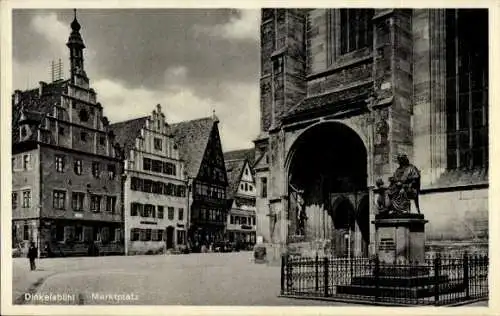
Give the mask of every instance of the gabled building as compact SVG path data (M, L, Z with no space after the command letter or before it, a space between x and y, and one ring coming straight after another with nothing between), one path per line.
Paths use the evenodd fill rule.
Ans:
M227 178L221 142L218 127L219 119L215 116L193 120L170 125L170 130L179 149L180 158L185 162L185 168L190 190L187 203L189 215L188 238L195 251L203 245L208 246L213 243L224 240L224 235L227 212Z
M253 171L251 163L255 155L253 149L228 152L224 154L225 162L228 179L228 201L229 213L227 217L226 228L226 237L228 241L247 247L254 245L256 241L256 226L255 197L256 191Z
M187 185L184 164L180 159L179 149L171 132L159 105L150 116L143 117L110 125L116 136L116 140L124 150L124 210L125 244L126 254L157 253L170 249L186 246L187 215Z
M42 256L77 255L104 253L123 253L121 176L123 168L107 118L103 116L103 107L96 100L96 92L91 88L84 66L83 53L85 46L79 31L81 27L75 14L67 46L70 54L70 78L49 83L40 82L39 88L22 91L15 90L12 100L12 170L13 174L12 193L12 234L14 247L24 247L30 240L36 243Z

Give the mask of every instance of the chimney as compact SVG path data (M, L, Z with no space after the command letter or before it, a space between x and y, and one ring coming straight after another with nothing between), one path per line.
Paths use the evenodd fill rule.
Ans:
M39 84L39 96L42 96L45 91L45 88L46 86L48 84L42 81L40 81Z
M16 105L20 102L21 92L20 90L15 90L14 93L14 104Z

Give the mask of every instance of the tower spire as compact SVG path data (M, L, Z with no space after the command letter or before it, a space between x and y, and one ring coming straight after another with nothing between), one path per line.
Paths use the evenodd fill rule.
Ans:
M81 26L77 19L76 9L73 9L74 17L73 21L71 23L71 32L67 44L66 44L70 51L70 68L71 82L74 83L76 82L75 78L79 77L83 79L88 82L88 79L85 73L84 69L83 54L83 50L85 47L82 37L80 33Z

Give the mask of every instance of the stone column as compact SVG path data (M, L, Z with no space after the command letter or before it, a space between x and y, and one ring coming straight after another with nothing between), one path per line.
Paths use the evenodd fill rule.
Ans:
M414 60L413 64L414 72L414 112L413 124L414 140L414 161L422 170L422 185L428 185L434 182L446 168L446 93L445 89L446 81L446 53L445 49L446 39L445 9L415 9L413 15L413 26L412 30L414 41Z
M442 173L446 168L446 93L445 89L446 83L446 53L445 49L446 41L445 9L432 9L429 14L430 42L430 89L431 141L431 145L430 149L431 155L431 182L434 182Z

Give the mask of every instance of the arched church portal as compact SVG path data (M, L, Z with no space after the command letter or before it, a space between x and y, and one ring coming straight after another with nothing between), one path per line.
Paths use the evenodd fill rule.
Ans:
M342 123L332 122L325 122L312 127L305 131L297 140L292 147L287 161L288 171L289 217L290 221L289 236L295 240L299 238L306 241L323 240L328 240L337 256L360 255L366 255L369 241L369 207L367 193L367 151L361 138L350 128Z

